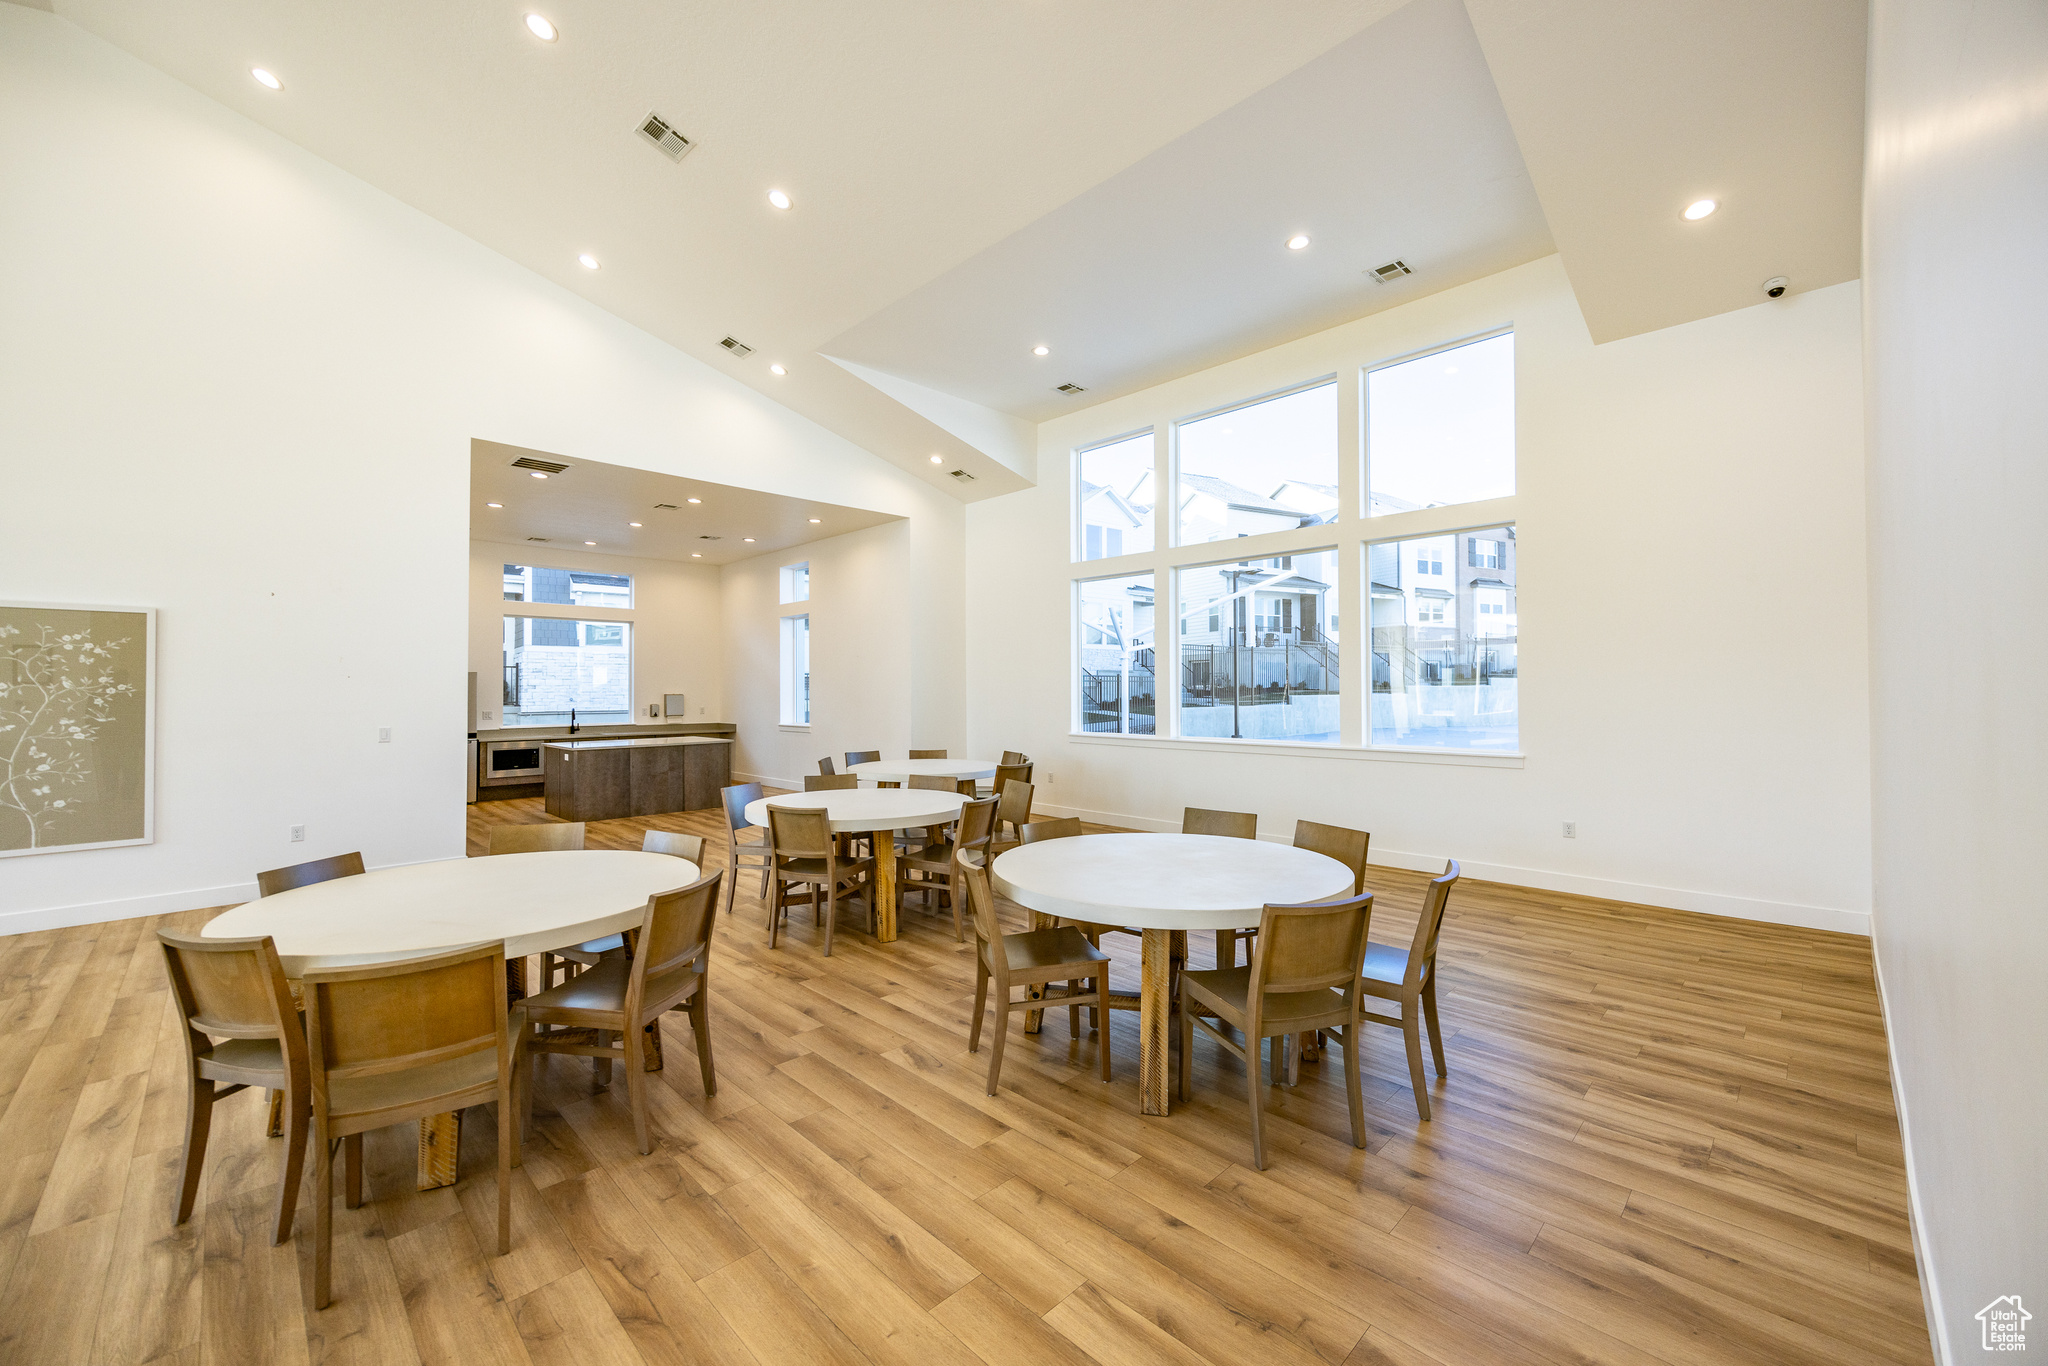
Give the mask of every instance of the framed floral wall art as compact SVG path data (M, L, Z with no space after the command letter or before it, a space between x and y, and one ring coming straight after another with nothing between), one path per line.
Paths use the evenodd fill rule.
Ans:
M0 601L0 857L150 843L153 839L153 811L155 610Z

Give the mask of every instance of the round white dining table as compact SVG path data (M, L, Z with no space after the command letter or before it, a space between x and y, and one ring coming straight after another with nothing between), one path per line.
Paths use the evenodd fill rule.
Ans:
M1271 842L1192 834L1109 833L1040 841L1006 850L991 866L992 884L1001 895L1040 915L1141 930L1140 1087L1142 1112L1151 1116L1169 1113L1168 1032L1172 967L1185 957L1185 934L1191 930L1240 930L1258 926L1265 905L1313 902L1351 894L1354 871L1326 855Z
M994 777L999 765L996 760L972 759L895 759L866 762L848 766L844 772L865 780L881 782L908 782L911 777L936 777L979 780Z
M968 796L958 792L913 788L891 789L840 788L759 798L745 806L745 817L752 825L768 826L768 806L825 811L835 834L873 833L941 826L956 820ZM897 938L896 855L893 838L873 839L875 867L874 903L877 941L892 942Z

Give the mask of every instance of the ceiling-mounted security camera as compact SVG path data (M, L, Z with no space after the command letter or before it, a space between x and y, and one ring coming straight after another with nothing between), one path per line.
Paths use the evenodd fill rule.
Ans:
M1789 278L1782 276L1776 276L1764 281L1763 289L1768 298L1777 299L1784 295L1789 285Z

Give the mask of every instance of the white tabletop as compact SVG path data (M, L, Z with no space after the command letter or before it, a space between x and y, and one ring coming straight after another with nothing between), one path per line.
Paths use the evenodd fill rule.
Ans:
M966 759L897 759L868 762L849 766L843 771L867 781L907 782L913 776L971 779L993 778L999 765L996 760Z
M287 974L405 957L502 938L509 958L561 948L638 926L650 895L688 885L701 877L697 864L668 855L635 851L585 850L528 853L447 860L383 869L294 889L235 907L210 921L201 933L208 937L273 937Z
M913 788L893 789L843 788L760 798L746 805L745 816L751 824L767 826L769 804L806 810L826 810L833 832L853 833L944 825L958 818L961 805L970 798L961 793Z
M1012 848L997 858L991 871L994 889L1026 908L1059 917L1144 928L1180 930L1242 929L1258 925L1264 905L1312 902L1350 894L1355 879L1351 868L1322 854L1275 843L1206 835L1115 833L1046 840Z

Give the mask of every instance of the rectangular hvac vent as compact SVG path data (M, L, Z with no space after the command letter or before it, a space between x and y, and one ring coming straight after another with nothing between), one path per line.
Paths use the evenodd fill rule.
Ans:
M722 535L718 535L700 534L698 539L705 541L715 541L723 539Z
M680 133L658 114L651 112L638 128L638 133L673 161L678 162L695 148L696 144Z
M1083 387L1069 382L1057 386L1057 391L1068 394L1077 394L1085 391Z
M752 353L753 348L728 335L719 344L736 356L745 356Z
M1402 260L1398 259L1375 268L1370 272L1378 282L1385 283L1412 273L1410 267Z
M678 505L663 503L652 505L657 509L678 510Z
M568 469L568 464L538 459L531 457L522 457L512 462L512 467L532 471L537 471L549 474L556 474Z
M949 472L951 477L964 482L973 482L976 477L970 473L962 469L957 469Z
M530 542L546 543L550 538L531 536L526 539Z

